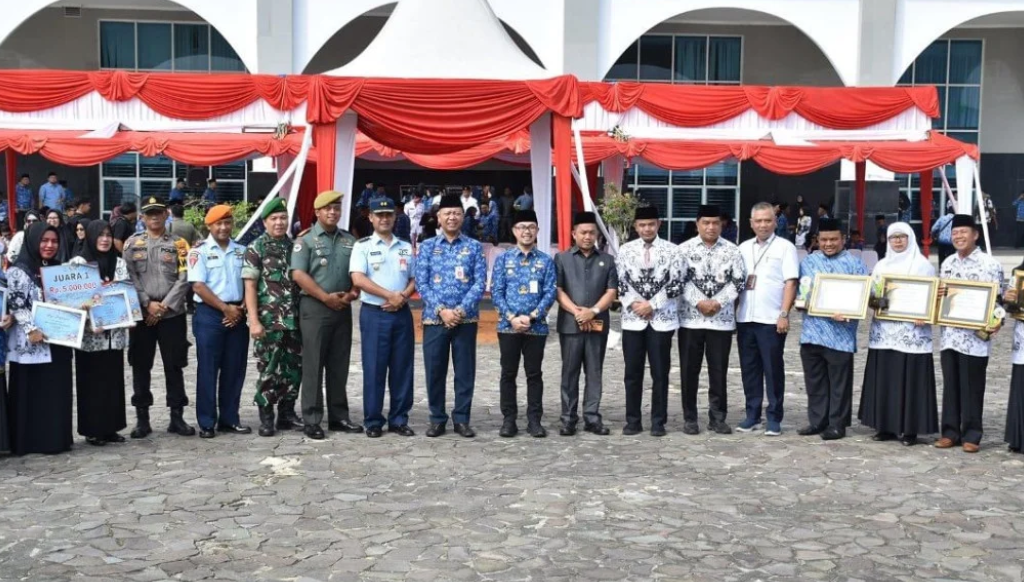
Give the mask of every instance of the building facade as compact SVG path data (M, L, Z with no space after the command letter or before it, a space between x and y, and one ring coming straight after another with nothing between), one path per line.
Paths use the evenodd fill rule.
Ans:
M1024 185L1024 0L739 0L488 0L494 12L523 51L553 75L573 74L584 80L634 80L667 83L847 86L937 85L944 109L934 128L979 145L982 153L980 182L996 203L1001 224L992 235L996 245L1012 244L1015 214L1012 204ZM7 7L0 28L0 68L103 69L286 73L323 73L348 63L371 43L390 15L394 4L380 0L78 0L72 1L22 0ZM811 208L832 198L842 169L837 165L804 177L775 176L751 163L727 163L695 172L668 172L639 163L630 166L626 183L659 208L667 221L665 235L677 239L702 202L717 203L741 218L759 200L793 201L800 194ZM95 168L58 168L76 192L94 193L107 211L123 196L157 194L180 176L217 176L224 199L259 198L273 184L273 177L252 172L252 161L205 169L130 154ZM390 181L439 183L438 175L404 164L359 163L356 180ZM52 163L30 156L18 167L41 182ZM920 189L915 176L893 176L912 201ZM478 169L481 183L494 183L503 166L492 163ZM521 170L506 170L509 186L530 183ZM459 42L458 38L432 39L425 30L423 42ZM460 180L473 181L474 170L460 173ZM944 201L937 195L936 212Z

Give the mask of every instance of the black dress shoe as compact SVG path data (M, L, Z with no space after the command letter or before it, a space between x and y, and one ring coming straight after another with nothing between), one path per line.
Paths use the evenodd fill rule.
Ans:
M596 423L594 424L585 424L584 429L587 432L602 436L606 436L610 434L610 430L601 423Z
M341 421L330 421L328 424L328 430L334 432L359 433L363 432L363 428L361 425L355 424L348 420L343 420Z
M547 435L547 431L541 424L537 423L529 423L527 430L528 434L535 438L545 438Z
M250 427L239 425L220 425L216 428L218 432L226 433L239 434L251 434L252 431Z
M370 438L380 438L383 434L381 427L370 427L366 429L366 436Z
M901 438L901 443L905 446L913 446L918 444L917 435L903 435Z
M438 437L446 433L446 423L432 423L427 430L424 435L431 438Z
M821 439L827 441L832 440L836 440L841 439L845 437L845 431L838 429L830 428L821 433Z
M191 436L195 435L196 429L183 420L183 408L171 408L170 421L168 427L167 432L181 436Z
M201 426L199 433L200 438L214 438L216 435L216 431L212 428L202 428Z
M622 434L627 436L631 436L639 434L643 431L642 425L625 425L622 430Z
M798 430L797 434L801 436L810 436L820 434L826 430L823 428L815 427L808 425Z
M454 423L454 432L466 438L472 438L476 436L475 432L468 423Z
M689 435L696 435L700 433L700 429L699 424L695 421L689 421L684 423L683 433Z
M415 436L415 431L407 425L400 425L396 426L388 426L388 432L393 433L399 434L400 436L409 437Z
M575 424L563 424L559 430L559 436L574 436L577 432L577 428Z
M1022 448L1011 445L1008 448L1009 452L1014 453L1021 453L1021 449Z
M117 433L112 433L105 436L104 440L109 443L122 443L126 442L126 438Z
M653 437L661 437L666 436L666 429L660 425L656 425L651 427L650 434Z
M896 435L892 433L884 432L879 432L874 435L870 438L874 441L882 442L887 441L894 440L896 439Z
M305 425L303 431L305 435L309 438L316 440L323 440L325 437L324 431L322 429L319 425Z
M730 426L724 422L720 421L709 424L709 429L717 434L727 435L733 432Z
M104 446L108 443L104 438L96 437L88 437L84 440L90 445L100 447Z
M512 438L518 434L518 429L516 421L512 417L504 420L499 432L499 436L503 438Z

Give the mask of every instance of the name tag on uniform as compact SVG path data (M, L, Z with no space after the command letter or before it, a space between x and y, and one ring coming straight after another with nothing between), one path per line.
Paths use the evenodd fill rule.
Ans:
M464 280L466 278L464 266L459 265L455 267L455 278L460 280Z
M539 291L539 285L538 281L534 280L532 280L529 284L529 292L532 294L537 294Z
M745 287L746 290L754 290L756 286L757 275L752 274L747 276Z

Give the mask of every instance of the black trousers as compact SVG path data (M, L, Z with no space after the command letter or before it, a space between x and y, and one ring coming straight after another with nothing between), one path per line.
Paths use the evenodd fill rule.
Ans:
M527 418L529 423L539 423L543 414L543 388L542 365L547 336L518 333L498 333L500 356L500 410L505 419L515 419L518 413L516 380L521 358L526 375L527 391Z
M664 426L667 420L668 377L671 359L672 338L674 331L656 331L650 325L642 331L624 330L622 338L625 369L624 380L626 395L626 425L635 428L642 429L641 412L645 363L649 363L652 378L651 413L651 426Z
M819 429L831 428L842 431L851 424L853 379L853 353L837 351L823 346L804 343L801 347L801 358L808 397L808 417L810 426Z
M608 340L608 333L573 333L571 334L559 334L562 364L561 377L561 403L562 409L561 420L564 425L575 426L578 421L579 397L579 384L581 372L586 373L583 400L583 415L585 424L596 424L601 422L600 405L603 389L603 368Z
M953 440L979 444L983 435L982 424L984 396L986 388L986 375L988 358L965 355L950 349L941 350L940 357L943 376L943 397L941 421L942 436Z
M185 393L185 376L183 371L188 363L188 340L185 313L166 318L155 325L148 325L141 323L128 331L128 363L132 368L132 406L139 408L148 408L153 405L153 393L150 387L153 362L156 358L156 348L160 345L160 358L164 363L164 375L167 385L167 408L183 408L188 405L188 397Z
M680 358L682 403L685 422L696 422L698 418L697 403L697 395L700 373L706 356L709 379L709 419L714 422L724 422L727 414L726 376L732 341L732 331L680 328L678 340Z
M1020 248L1024 247L1024 221L1017 221L1015 224L1015 248Z

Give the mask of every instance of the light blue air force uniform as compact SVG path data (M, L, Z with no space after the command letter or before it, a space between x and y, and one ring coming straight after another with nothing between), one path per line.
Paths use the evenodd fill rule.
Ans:
M230 240L226 250L221 248L211 235L206 240L191 250L188 261L188 279L189 283L204 282L216 296L226 303L241 303L244 298L244 288L241 274L244 263L245 246ZM194 297L197 303L203 302L197 293Z

